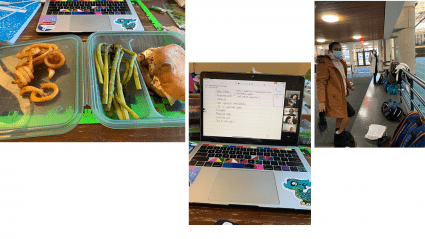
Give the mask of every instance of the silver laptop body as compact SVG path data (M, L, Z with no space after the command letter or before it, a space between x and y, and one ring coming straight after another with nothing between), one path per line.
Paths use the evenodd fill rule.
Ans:
M84 32L107 31L143 31L144 29L132 5L130 0L124 0L112 2L110 1L77 1L71 2L46 0L37 27L36 31L40 33L67 32ZM81 4L77 10L73 4Z
M310 210L311 206L311 168L298 147L298 138L302 106L301 101L296 102L295 98L302 99L304 86L304 77L299 76L211 72L201 72L201 141L191 152L189 156L189 203L233 205L244 205L275 208L286 208Z

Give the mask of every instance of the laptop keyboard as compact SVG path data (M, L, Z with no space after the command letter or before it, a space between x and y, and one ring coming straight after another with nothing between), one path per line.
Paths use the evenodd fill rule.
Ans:
M307 172L300 158L294 149L276 148L242 146L224 145L203 144L188 164L191 166L212 167L241 168L246 169L263 170L286 171L303 172Z
M122 0L108 1L103 0L89 1L67 0L69 1L50 1L47 11L46 15L132 15L128 5L126 1Z

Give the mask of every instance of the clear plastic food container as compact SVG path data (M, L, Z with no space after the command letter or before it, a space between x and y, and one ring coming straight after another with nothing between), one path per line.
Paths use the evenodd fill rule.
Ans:
M111 117L106 114L101 103L101 96L102 90L97 78L94 59L94 53L98 44L103 42L120 44L125 48L139 53L149 48L164 46L170 44L177 44L185 48L185 41L182 35L172 32L107 32L92 33L84 44L79 36L73 35L67 35L39 40L23 42L10 46L0 46L0 140L53 135L66 133L75 127L82 117L85 105L89 105L94 116L99 122L107 127L115 129L170 127L184 126L185 118L181 109L184 109L184 102L180 102L180 110L167 104L167 99L154 99L149 94L139 68L137 67L141 84L143 90L136 90L133 78L126 87L126 102L138 115L141 119L119 120L115 116ZM43 64L34 67L34 78L30 84L39 88L42 83L52 82L58 85L59 93L53 100L36 104L30 100L28 92L23 96L19 95L20 90L16 84L10 84L14 79L15 67L21 59L16 58L17 53L27 46L37 43L52 43L57 45L65 57L65 64L57 70L51 81L47 79L47 67Z

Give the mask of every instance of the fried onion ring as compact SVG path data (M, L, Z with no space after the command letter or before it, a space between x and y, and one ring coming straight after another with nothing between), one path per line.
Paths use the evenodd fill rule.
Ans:
M14 73L17 80L19 80L19 82L25 85L26 85L30 82L27 80L30 80L28 74L26 78L24 75L19 71L21 70L16 70Z
M32 91L31 95L30 97L31 101L36 102L43 102L48 101L52 99L58 94L59 90L56 84L52 83L46 83L42 85L41 84L41 89L53 89L53 93L47 96L39 97L37 97L37 91Z
M20 71L24 71L22 70L26 71L26 72L29 76L31 80L34 79L34 76L32 71L31 70L28 66L24 66L20 68Z
M32 49L34 48L38 48L38 50L34 50L37 52L37 51L40 52L42 48L48 48L49 50L49 51L53 49L52 44L44 43L38 43L40 44L36 44L30 45L26 47L18 53L16 54L17 58L21 59L26 56L28 56L28 52L29 54L32 50L32 53L33 53ZM56 44L55 46L57 47ZM39 53L34 53L37 54Z
M35 58L34 57L33 64L36 65L37 65L43 62L45 57L46 57L48 53L52 51L53 49L52 45L48 44L47 43L48 47L48 50L43 53Z
M48 68L48 79L51 79L55 75L55 70L61 67L65 63L65 58L56 44L40 43L27 46L15 55L21 61L15 66L16 70L14 73L15 77L15 81L12 81L12 84L16 84L21 89L20 94L21 96L27 92L31 92L30 99L34 102L44 102L53 99L58 94L59 90L56 84L52 83L46 83L41 85L41 89L28 85L34 77L34 65L36 65L44 62ZM45 94L42 89L51 89L54 91L49 95Z
M41 95L41 96L45 96L44 92L40 89L32 86L26 86L22 88L20 92L20 96L22 96L27 92L35 92L37 95L37 93Z
M64 63L65 62L65 58L63 54L62 54L60 50L54 50L50 52L49 52L44 59L44 62L47 67L53 69L57 69L61 67ZM48 61L50 60L51 62Z
M20 62L16 65L15 69L18 69L20 67L28 64L29 58L27 57L23 58L22 58Z

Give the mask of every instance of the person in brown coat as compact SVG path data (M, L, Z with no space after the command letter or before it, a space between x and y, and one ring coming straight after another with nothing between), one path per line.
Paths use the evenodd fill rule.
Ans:
M342 59L341 46L338 42L332 42L329 46L329 50L323 55L317 57L316 79L316 83L319 106L319 112L326 111L326 117L331 117L336 118L336 128L334 138L334 144L339 146L346 147L337 143L342 140L343 135L346 135L345 128L349 123L352 117L355 113L354 110L348 102L346 98L349 94L347 89L356 90L351 84L347 77L347 63Z

